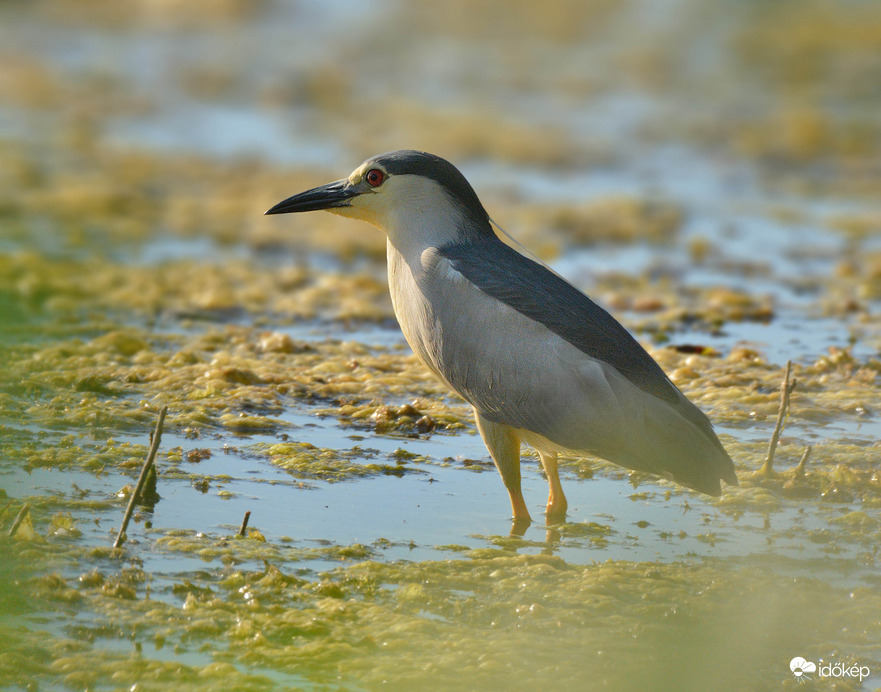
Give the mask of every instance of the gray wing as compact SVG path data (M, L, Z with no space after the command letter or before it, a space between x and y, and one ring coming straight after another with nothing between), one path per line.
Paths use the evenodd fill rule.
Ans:
M587 355L610 365L643 391L672 403L678 403L681 396L661 368L621 324L579 290L541 265L525 257L494 237L461 245L451 245L439 248L439 253L450 261L453 268L486 294L504 303L525 316L543 325Z
M399 315L409 340L426 363L485 418L539 436L556 447L594 454L625 467L669 475L683 485L718 495L720 478L736 485L733 465L704 414L676 388L645 350L607 313L559 277L498 241L498 245L438 248L432 251L440 261L432 266L431 257L423 253L421 290L406 294L407 308ZM521 438L534 444L543 442L527 435Z

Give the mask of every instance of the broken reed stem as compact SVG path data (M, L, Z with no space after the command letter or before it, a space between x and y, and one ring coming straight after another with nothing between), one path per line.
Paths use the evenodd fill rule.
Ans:
M113 547L118 549L125 541L125 533L138 499L141 493L149 472L153 465L156 456L158 452L164 421L167 413L167 406L163 406L159 413L159 417L154 431L151 437L151 446L147 457L144 464L135 489L132 494L124 516L122 524Z
M802 456L796 469L796 475L799 477L804 477L806 464L811 455L812 450L812 446L808 445L805 449Z
M776 475L773 469L774 457L789 405L790 395L796 386L797 380L794 379L790 380L791 368L791 361L787 361L783 380L781 384L781 399L774 431L770 441L767 455L763 465L758 474L768 477Z
M29 512L29 504L24 504L17 515L7 535L10 537L14 536L18 529L21 524Z
M239 532L239 536L244 537L246 534L248 524L251 512L246 510L241 527Z

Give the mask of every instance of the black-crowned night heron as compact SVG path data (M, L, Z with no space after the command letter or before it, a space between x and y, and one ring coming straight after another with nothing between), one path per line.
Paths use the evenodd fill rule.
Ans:
M509 492L515 523L524 524L531 520L521 491L520 446L524 441L537 449L549 483L548 524L564 519L568 508L557 471L557 452L564 451L594 455L625 467L669 478L682 485L712 495L720 495L720 480L737 485L733 463L715 434L707 417L679 391L649 354L614 318L562 278L503 243L494 232L488 215L467 179L448 161L424 152L402 150L369 158L347 178L290 197L270 209L267 214L323 210L372 223L386 233L389 286L394 310L406 339L419 358L438 378L472 405L478 429Z

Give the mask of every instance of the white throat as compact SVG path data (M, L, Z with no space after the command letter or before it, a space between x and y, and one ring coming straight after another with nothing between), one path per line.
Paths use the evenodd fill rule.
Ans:
M383 206L387 212L380 215L380 225L387 235L389 244L410 264L417 262L426 249L441 247L455 242L461 238L465 219L460 209L449 197L442 187L433 180L417 176L403 176L389 180L398 184L385 191L386 195Z

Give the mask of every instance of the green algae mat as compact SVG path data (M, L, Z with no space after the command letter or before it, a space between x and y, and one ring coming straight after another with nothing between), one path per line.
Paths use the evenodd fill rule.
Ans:
M874 2L673 3L661 14L652 2L558 2L518 10L496 5L218 3L207 17L187 3L54 2L0 6L0 560L0 688L15 690L522 690L546 687L586 690L869 690L881 688L881 239L877 73L881 70L881 12ZM469 407L429 376L403 343L386 293L384 240L374 229L319 214L296 220L261 216L276 200L343 174L369 155L404 146L434 151L462 167L495 220L619 318L713 423L735 462L742 485L714 499L589 458L560 459L570 510L567 522L511 535L507 494L473 425ZM137 505L122 548L112 548L163 406L168 408L151 492ZM547 488L536 455L524 450L524 493L534 517L540 518ZM786 361L795 381L771 473L760 473L777 418Z

